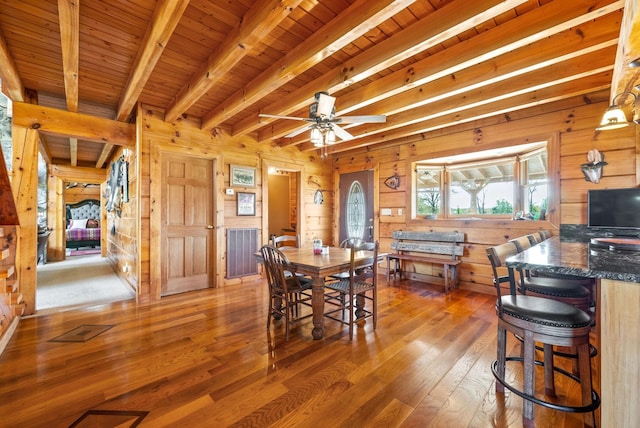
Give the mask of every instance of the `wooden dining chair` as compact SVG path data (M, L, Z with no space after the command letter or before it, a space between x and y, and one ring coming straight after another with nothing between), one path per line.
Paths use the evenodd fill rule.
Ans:
M270 244L275 247L279 249L296 248L300 247L300 240L299 235L282 235L280 236L272 235Z
M377 287L378 265L378 242L373 243L372 256L367 258L364 262L356 263L355 259L358 251L363 251L354 246L350 247L350 260L349 277L332 282L327 282L324 287L330 291L325 296L327 303L335 303L337 298L339 303L337 308L326 311L324 315L329 318L349 326L349 339L353 340L353 331L355 322L372 318L374 331L377 324ZM337 297L330 293L337 292ZM369 301L370 307L366 306Z
M496 391L502 393L505 387L523 399L523 425L529 427L534 426L534 404L561 411L584 413L591 413L591 423L595 422L594 411L600 406L600 398L592 388L589 336L591 325L591 319L587 313L576 307L563 302L547 298L520 294L516 292L516 276L514 270L506 267L506 259L515 255L519 252L512 241L503 244L487 248L486 252L491 264L497 293L496 310L498 318L497 357L492 364L491 368L496 381ZM544 372L545 394L550 397L555 397L555 371L579 382L582 400L581 405L567 405L548 400L535 394L535 365L542 365ZM577 350L578 371L579 377L554 365L553 346L570 347ZM509 360L523 363L524 372L522 381L516 385L516 381L506 377L506 364ZM521 339L523 348L521 355L507 357L507 331ZM544 361L536 361L536 343L541 343L543 348ZM508 292L503 290L501 284L508 284Z
M375 243L371 242L367 242L359 238L348 238L343 240L340 244L340 248L354 248L363 250L374 251ZM337 280L348 279L350 274L349 271L344 271L329 276L329 280Z
M311 297L312 280L295 275L295 269L284 254L278 249L270 245L266 245L261 248L261 254L263 258L269 292L269 304L267 318L267 331L270 327L271 318L280 319L285 318L285 340L289 341L289 325L291 321L299 320L311 316L311 312L303 315L301 306L311 307ZM285 273L290 272L294 274L289 276Z

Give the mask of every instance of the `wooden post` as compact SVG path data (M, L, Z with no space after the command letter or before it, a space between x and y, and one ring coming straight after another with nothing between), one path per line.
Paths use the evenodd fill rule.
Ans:
M11 178L11 186L21 227L19 233L16 258L16 266L19 290L23 300L26 304L24 314L29 315L35 312L36 273L37 253L37 197L38 175L38 131L22 127L12 126L13 152Z

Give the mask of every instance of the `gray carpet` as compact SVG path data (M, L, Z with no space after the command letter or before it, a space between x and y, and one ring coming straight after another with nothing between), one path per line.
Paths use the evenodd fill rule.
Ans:
M134 292L129 285L122 281L114 272L107 259L95 254L67 258L67 260L59 262L50 262L45 265L37 265L36 311L48 310L71 307L90 306L118 301L131 299L135 297Z

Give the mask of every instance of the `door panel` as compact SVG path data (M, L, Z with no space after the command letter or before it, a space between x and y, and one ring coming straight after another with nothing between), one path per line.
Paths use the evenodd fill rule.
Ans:
M373 171L359 171L351 173L341 174L339 188L340 196L340 210L339 243L348 238L359 238L369 242L373 242L374 236L373 176Z
M168 295L211 287L213 283L213 264L211 260L213 240L213 230L207 227L213 224L213 160L185 156L179 156L172 153L162 155L162 171L164 195L161 220L163 237L162 241L165 245L161 248L162 276L161 295Z

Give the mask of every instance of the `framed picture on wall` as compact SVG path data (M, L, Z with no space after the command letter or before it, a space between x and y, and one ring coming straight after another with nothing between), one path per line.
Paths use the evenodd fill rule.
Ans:
M237 195L237 216L255 216L256 212L256 193L238 192Z
M247 187L256 187L256 168L251 167L234 165L230 165L230 186Z

